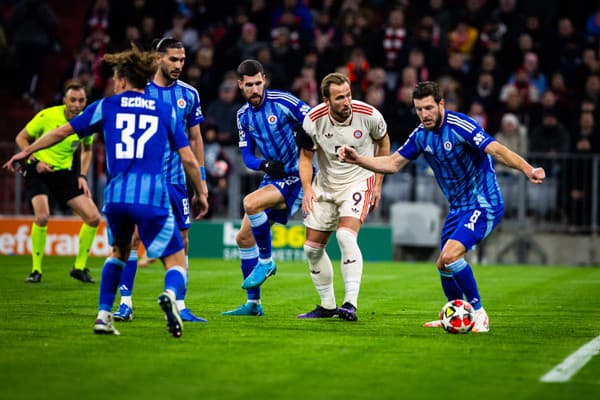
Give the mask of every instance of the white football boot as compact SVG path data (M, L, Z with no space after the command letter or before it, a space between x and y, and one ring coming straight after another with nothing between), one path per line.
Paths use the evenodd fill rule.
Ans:
M489 320L488 316L483 307L478 310L474 311L475 323L473 327L472 332L479 333L489 332Z

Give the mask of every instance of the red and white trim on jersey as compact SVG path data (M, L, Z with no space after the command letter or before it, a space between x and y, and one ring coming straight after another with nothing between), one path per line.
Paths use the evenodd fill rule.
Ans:
M373 115L373 107L370 106L366 104L360 104L353 101L352 104L352 112L360 113L365 114L371 116Z
M308 116L312 122L313 122L327 115L328 115L329 108L328 107L325 103L321 103L321 104L312 109L309 113Z

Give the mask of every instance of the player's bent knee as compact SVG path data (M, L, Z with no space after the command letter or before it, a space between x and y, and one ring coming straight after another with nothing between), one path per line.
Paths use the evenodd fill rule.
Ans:
M89 218L86 218L84 221L86 224L94 228L99 226L101 219L100 215L98 214L95 215Z
M173 267L185 265L185 254L183 248L175 253L166 256L162 259L165 269L169 269Z
M306 256L310 263L316 263L322 256L324 252L324 245L314 242L305 242L304 247L304 252Z
M336 236L337 240L341 251L347 251L354 250L358 248L357 237L357 233L349 229L345 228L337 229Z
M245 248L251 247L255 244L254 239L251 233L252 232L243 232L241 229L236 235L236 242L238 246L238 247Z

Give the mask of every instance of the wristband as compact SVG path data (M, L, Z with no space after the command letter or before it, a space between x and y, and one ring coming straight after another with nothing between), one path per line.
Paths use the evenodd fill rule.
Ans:
M204 166L200 166L199 169L202 181L206 181L206 171Z
M86 175L82 174L80 174L79 177L82 178L87 182L88 180Z

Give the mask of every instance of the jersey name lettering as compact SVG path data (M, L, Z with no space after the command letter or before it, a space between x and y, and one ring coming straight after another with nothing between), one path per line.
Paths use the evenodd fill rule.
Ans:
M121 97L121 107L138 107L145 108L151 110L156 110L155 100L151 99L146 99L138 97L128 98L130 97Z

